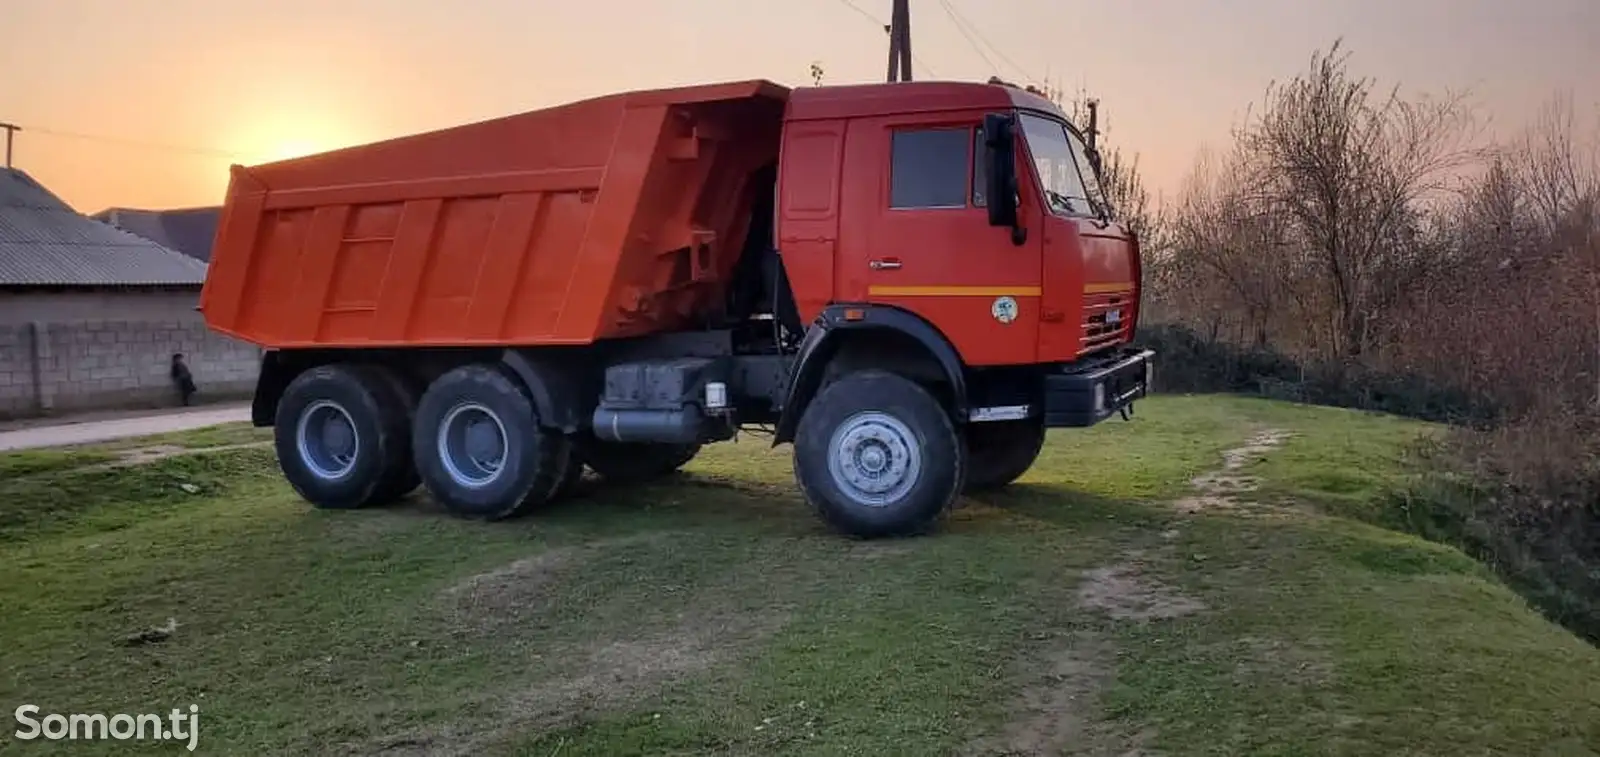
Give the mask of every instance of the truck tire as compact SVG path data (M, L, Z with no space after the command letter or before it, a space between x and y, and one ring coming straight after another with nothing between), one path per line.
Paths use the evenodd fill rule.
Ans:
M997 489L1009 485L1031 468L1041 451L1047 433L1042 419L973 423L967 425L968 469L965 490L973 492Z
M421 480L436 500L454 515L476 519L496 521L519 514L550 500L568 463L572 447L565 437L540 427L530 394L507 368L489 364L474 364L453 369L434 381L423 394L418 406L412 444Z
M965 476L965 445L945 408L930 392L911 380L892 373L870 370L848 374L824 387L809 404L797 427L793 464L795 476L804 495L823 520L838 532L862 538L911 535L929 530L947 513L961 491Z
M402 499L420 487L421 480L415 464L411 444L417 406L420 399L420 392L413 383L389 368L374 369L390 384L396 403L392 406L402 412L404 417L403 436L406 447L403 464L397 465L380 485L381 493L380 498L392 501Z
M697 455L701 447L697 444L627 443L607 442L595 440L584 446L583 454L586 465L609 483L629 485L643 483L660 478L680 469Z
M281 470L293 489L313 506L325 509L347 509L385 504L397 498L410 462L410 442L405 413L393 409L403 401L378 368L346 364L330 364L312 368L298 375L283 392L275 416L275 446Z

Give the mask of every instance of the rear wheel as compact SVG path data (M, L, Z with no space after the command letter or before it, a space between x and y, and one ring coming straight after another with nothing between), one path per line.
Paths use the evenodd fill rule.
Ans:
M965 446L944 407L926 389L907 378L881 371L851 373L824 387L810 403L800 421L795 439L794 470L802 491L822 519L839 532L866 538L905 535L926 531L946 514L960 492L965 475Z
M396 465L380 485L382 498L396 500L405 497L420 486L421 481L411 450L411 439L420 392L413 382L389 369L380 369L381 376L388 382L394 393L395 403L389 412L403 414L404 418L403 432L406 448L403 464Z
M423 483L438 502L455 515L495 521L518 514L550 500L566 468L571 451L567 438L540 427L531 397L514 376L500 366L476 364L453 369L433 382L419 402L413 440L416 464Z
M697 444L627 443L592 441L584 447L583 456L588 466L609 483L630 484L644 483L667 475L679 469L695 457L701 448Z
M400 489L411 463L406 413L395 410L403 401L380 368L345 364L317 366L297 376L283 392L274 420L276 453L284 476L300 496L318 508L348 509L389 503L404 493Z
M1031 468L1041 451L1046 433L1042 418L1014 421L969 423L965 432L969 451L967 480L965 487L967 491L980 491L996 489L1009 485Z

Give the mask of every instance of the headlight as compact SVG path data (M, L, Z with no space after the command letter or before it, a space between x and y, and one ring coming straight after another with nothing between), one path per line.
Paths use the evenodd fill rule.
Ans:
M727 393L727 387L725 383L713 381L705 384L705 405L707 409L718 410L726 408L728 400Z

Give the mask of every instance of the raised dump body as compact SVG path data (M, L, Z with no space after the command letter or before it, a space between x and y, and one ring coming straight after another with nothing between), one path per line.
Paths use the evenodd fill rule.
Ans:
M578 344L689 327L720 304L750 223L752 171L776 163L788 90L765 81L625 93L268 165L234 168L200 307L211 329L271 348Z

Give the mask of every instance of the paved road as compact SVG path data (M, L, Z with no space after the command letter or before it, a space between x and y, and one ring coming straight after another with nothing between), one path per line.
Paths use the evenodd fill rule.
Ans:
M232 404L128 417L83 420L46 425L38 425L0 432L0 452L36 448L53 447L110 441L120 439L189 430L250 419L250 406L246 404Z

